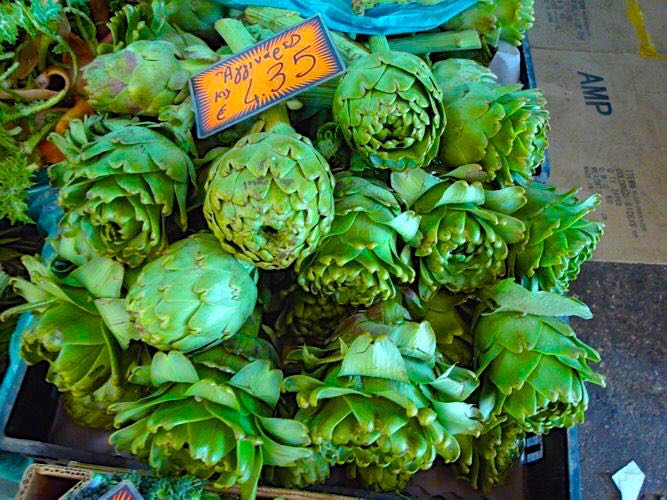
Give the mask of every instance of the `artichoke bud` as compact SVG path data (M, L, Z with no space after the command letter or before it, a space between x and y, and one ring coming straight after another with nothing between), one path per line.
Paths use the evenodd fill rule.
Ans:
M462 442L463 456L456 464L459 475L469 481L474 488L479 489L486 495L495 487L503 483L512 466L516 464L521 454L525 436L524 431L512 422L495 419L487 424L482 434L478 437L469 439Z
M240 351L237 346L223 343L210 350L201 352L190 358L177 351L156 353L146 367L150 372L151 394L139 400L117 403L110 407L115 416L116 431L109 440L120 451L129 451L163 473L186 474L209 480L218 487L229 487L239 484L245 498L249 491L255 491L263 465L289 467L312 456L312 452L306 447L310 442L304 425L292 420L270 417L278 401L282 374L266 359L252 360L257 346L250 345ZM231 376L224 360L235 351L246 360Z
M204 61L185 60L175 45L167 41L151 40L139 40L118 51L99 56L83 69L89 103L95 110L123 114L157 116L164 107L181 102L188 94L187 82L192 75L216 60L214 53L206 54ZM198 49L197 53L200 58L204 51Z
M477 371L481 378L480 409L485 419L504 413L526 432L544 433L555 427L568 427L582 421L588 402L585 381L604 386L604 378L589 367L589 362L597 362L601 359L596 351L578 339L571 327L558 318L563 316L574 315L587 319L591 317L590 310L581 302L549 292L531 292L510 280L503 280L483 290L482 295L496 310L480 317L475 327L475 357L478 361Z
M486 189L478 182L469 183L464 180L456 180L457 176L465 177L470 169L462 167L446 175L443 180L422 171L411 171L403 175L392 174L392 187L397 190L404 200L410 200L413 208L420 218L419 232L422 236L414 253L419 259L419 296L425 300L432 300L439 288L444 287L453 292L470 292L492 282L506 273L506 262L509 244L520 242L524 237L525 228L522 222L511 215L526 203L523 189L516 186L495 191Z
M73 120L64 135L51 134L50 138L65 155L65 160L50 168L51 181L60 187L60 203L66 211L58 235L53 243L58 254L79 266L98 255L110 256L132 267L136 267L166 247L165 220L176 211L178 222L185 228L187 190L195 168L188 156L155 126L117 119L105 119L100 116L93 116L83 120Z
M535 20L534 11L534 0L482 0L455 16L444 25L444 29L455 31L473 29L479 32L487 43L495 47L501 41L517 46L521 44L525 32L531 28Z
M15 291L26 299L27 303L4 311L3 318L31 310L34 317L21 337L20 354L30 365L45 360L49 365L47 380L55 384L59 391L67 393L64 403L66 411L74 422L84 426L106 427L111 423L104 410L108 404L136 393L126 379L133 367L141 361L144 351L138 344L123 346L110 329L97 306L98 301L119 300L123 283L123 265L106 257L98 257L61 275L36 258L24 255L23 263L30 275L30 281L20 278L12 279Z
M500 85L488 70L472 60L451 59L434 64L433 75L445 90L443 100L448 120L442 139L439 155L441 162L450 170L465 165L480 164L488 182L496 180L501 185L524 184L530 180L544 159L544 152L548 144L549 114L545 108L546 102L539 88L522 90L521 85Z
M311 294L300 289L295 285L286 290L287 302L276 323L276 331L281 337L292 339L288 342L295 344L321 345L329 339L340 322L350 311L349 306L339 304L327 296Z
M333 191L334 181L325 158L315 149L307 138L296 133L287 123L272 123L269 118L286 112L272 108L266 112L268 131L247 134L233 147L212 162L206 188L204 214L210 228L227 251L264 269L283 269L302 260L315 250L322 239L329 231L333 217ZM284 115L276 120L285 120Z
M128 292L126 307L141 340L160 349L167 350L174 349L186 352L217 344L231 337L240 330L253 311L257 297L257 287L248 267L222 249L212 233L200 233L171 245L162 256L146 265Z
M354 315L342 322L334 334L335 340L323 348L295 350L288 358L296 362L301 355L303 366L317 367L312 371L287 378L284 387L288 392L297 392L297 401L303 398L298 389L308 382L313 388L308 399L309 407L298 412L295 418L307 426L316 450L331 464L348 463L348 473L357 475L367 487L385 490L404 484L419 470L428 468L436 458L436 450L442 449L444 458L452 456L450 443L446 448L439 445L446 435L474 435L480 427L477 416L470 406L460 404L477 386L474 374L461 368L439 365L435 335L428 324L411 321L408 312L397 303L382 303ZM377 480L377 470L392 470L393 480ZM316 364L309 356L319 359Z
M418 168L428 164L436 156L446 121L442 100L442 93L428 65L419 57L407 53L383 50L355 60L348 68L335 93L333 104L333 114L348 144L373 166L382 169L401 170Z
M592 257L604 232L604 225L598 222L588 221L584 217L600 205L600 195L594 195L581 202L576 196L576 189L566 193L558 193L555 187L532 183L525 187L528 203L515 214L527 227L525 240L511 248L510 261L513 265L513 275L528 288L562 293L567 291L570 283L578 276L582 264Z
M395 297L396 291L392 278L405 284L414 280L415 270L400 257L399 246L403 241L410 241L416 237L419 220L414 213L403 212L393 193L381 182L342 173L336 176L335 205L335 215L330 233L324 237L315 253L297 264L298 282L306 290L314 294L330 296L340 304L368 306Z
M164 41L174 44L179 51L194 45L206 47L206 43L195 35L174 26L171 22L185 21L184 15L190 5L193 11L198 11L202 1L184 3L175 1L166 6L164 0L154 0L150 2L142 2L137 5L127 4L120 10L113 15L107 24L112 36L111 42L103 42L98 45L98 53L102 55L121 50L136 41L152 41L157 40ZM183 4L182 9L177 9L179 4ZM193 8L193 4L199 4Z

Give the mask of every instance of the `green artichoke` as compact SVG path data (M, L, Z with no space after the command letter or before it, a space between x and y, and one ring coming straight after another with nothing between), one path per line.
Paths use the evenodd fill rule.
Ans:
M522 451L525 436L525 432L513 422L504 422L495 419L486 425L485 429L479 437L463 436L459 439L461 443L462 455L456 465L459 475L469 480L473 488L480 489L486 496L494 488L504 482L510 469L517 463Z
M330 478L330 465L320 453L313 453L310 457L297 461L293 466L287 467L266 467L264 477L269 482L286 488L293 489L302 490L312 485L325 483Z
M171 0L166 3L167 19L170 23L176 25L187 33L192 33L205 39L214 42L219 40L214 29L214 23L225 16L226 7L222 3L211 0L193 0L186 2L175 0Z
M460 434L477 434L481 428L476 407L462 402L478 387L474 374L467 370L442 363L436 350L435 336L428 322L417 323L410 321L406 310L395 302L384 302L351 317L339 326L337 340L323 349L305 346L290 353L288 359L303 365L305 373L285 378L283 390L295 393L300 409L295 418L307 426L316 451L332 464L348 464L350 473L359 476L366 486L382 490L400 489L419 469L428 469L438 455L448 462L456 460L461 452L456 437Z
M314 295L292 286L285 291L287 302L276 322L276 333L282 337L284 341L298 344L319 345L326 342L334 332L340 321L349 315L350 310L349 306L339 304L326 295Z
M524 37L524 33L530 29L535 21L534 12L534 0L480 0L471 7L453 18L444 25L444 29L457 31L469 29L475 29L483 36L487 43L493 46L497 46L500 40L516 46L520 45Z
M568 290L570 282L576 279L580 271L581 265L593 255L604 231L603 224L586 220L584 217L599 206L601 198L596 194L581 202L574 196L579 189L574 189L566 193L558 193L554 187L533 182L525 188L527 204L515 214L527 226L526 239L513 247L510 251L510 265L516 277L528 288L564 293Z
M220 9L224 7L213 7L205 0L193 2L181 2L173 0L166 3L162 0L153 0L149 2L145 1L136 5L126 4L112 16L107 25L111 33L111 40L100 43L97 48L98 54L103 55L120 50L139 40L160 40L174 44L178 50L183 50L189 47L198 46L208 48L205 42L196 36L176 26L171 23L195 24L197 21L191 17L191 13L206 22L214 8Z
M99 388L88 395L82 396L76 396L69 392L62 393L63 408L70 421L81 427L109 430L113 429L113 416L109 411L109 405L119 401L134 401L145 395L144 387L128 382L128 378L135 367L147 362L151 359L146 346L138 343L127 346L127 350L119 358L118 374L121 378L117 378L115 373ZM99 298L96 305L100 303Z
M436 336L437 348L446 362L467 368L473 368L473 340L469 325L462 316L459 307L466 302L466 297L452 294L442 290L437 293L428 301L422 301L412 289L403 289L403 301L413 319L419 321L427 321L431 326Z
M20 278L13 278L12 283L17 293L26 299L27 303L7 310L2 314L2 318L28 311L33 312L33 318L22 334L19 354L30 365L46 360L50 366L46 378L62 392L69 392L74 399L94 395L107 401L113 401L122 398L126 388L125 369L141 357L141 350L136 347L128 349L115 338L97 307L98 302L120 297L124 272L121 264L105 257L94 259L82 266L75 269L62 278L34 257L24 256L22 260L30 276L30 281Z
M99 254L110 256L131 267L136 267L163 249L167 242L164 230L166 217L177 211L177 219L183 228L186 224L186 200L189 182L193 175L194 167L188 156L155 126L118 119L105 119L100 116L93 116L82 121L73 119L64 135L51 134L50 138L64 154L66 159L50 168L51 180L60 187L59 201L67 213L60 225L60 233L53 245L58 254L78 265Z
M283 269L311 254L329 231L333 217L333 195L334 181L326 161L305 136L298 135L286 122L286 111L273 108L266 113L267 131L248 134L233 147L212 162L206 187L204 214L209 226L226 250L264 269Z
M178 351L155 354L150 365L136 368L130 380L147 385L153 391L150 395L137 401L113 404L110 409L116 414L115 426L121 428L110 436L110 442L120 451L130 452L146 462L159 473L185 473L209 480L221 488L239 485L242 499L254 499L263 465L285 467L310 456L312 452L306 446L310 443L305 426L292 420L272 417L272 411L279 399L282 374L279 370L272 369L269 361L261 359L249 362L236 371L227 360L237 358L222 345L213 349L196 356L190 360Z
M442 285L453 292L469 292L494 281L505 274L508 245L520 242L524 236L524 224L511 215L526 202L522 188L515 186L495 191L487 190L478 182L470 183L457 177L466 178L468 168L454 170L442 180L421 171L412 171L392 174L392 185L415 212L421 216L420 228L421 238L417 244L415 254L419 259L419 292L422 299L429 300Z
M374 167L395 170L421 167L427 164L436 156L446 121L442 100L442 93L428 65L417 56L402 52L390 51L385 39L385 49L355 60L348 68L336 91L333 103L333 114L345 138L350 146L370 162Z
M128 292L125 305L136 332L136 336L146 343L163 350L175 349L187 352L213 345L235 334L251 315L257 299L257 291L253 267L239 261L221 248L216 238L211 233L200 233L171 245L162 255L145 266Z
M510 185L516 182L524 183L530 180L538 167L544 160L544 152L548 144L546 135L549 128L549 114L545 107L546 102L541 91L537 89L521 90L521 84L501 86L488 70L472 60L451 59L435 64L433 70L434 76L443 88L445 108L448 120L441 142L439 157L446 167L450 169L469 164L481 164L489 182L497 177L501 185Z
M480 408L486 420L496 415L506 414L519 426L527 432L544 433L555 427L567 427L583 422L588 401L585 380L604 387L604 378L589 367L587 363L600 361L599 353L577 338L572 328L558 317L573 315L588 319L592 316L587 306L579 301L548 292L531 292L510 280L503 280L481 291L481 297L495 308L480 317L474 328L475 354L478 375L481 381Z
M350 162L351 153L345 144L340 127L335 122L328 122L323 124L318 128L314 144L315 148L322 154L329 164L332 171L348 170Z
M91 63L84 67L83 76L86 81L85 91L88 95L88 101L92 108L101 112L136 115L157 116L163 107L183 101L189 94L188 83L190 76L218 60L214 53L202 54L202 48L198 49L198 60L188 59L170 42L155 40L139 40L118 51L96 57Z
M331 296L340 304L362 305L369 306L379 301L393 298L396 293L393 279L403 283L411 283L416 275L411 265L408 247L399 253L399 236L406 241L412 241L417 234L419 219L413 212L402 212L396 197L385 185L380 182L343 173L336 176L335 203L335 216L330 233L323 240L315 253L297 265L298 282L304 289L314 294Z

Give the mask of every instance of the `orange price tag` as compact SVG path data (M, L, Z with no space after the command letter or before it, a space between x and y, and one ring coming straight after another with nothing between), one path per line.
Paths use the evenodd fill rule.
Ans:
M345 67L337 52L327 29L319 16L315 16L279 34L210 67L190 79L190 86L196 118L198 138L205 138L229 126L260 112L309 88L345 72Z

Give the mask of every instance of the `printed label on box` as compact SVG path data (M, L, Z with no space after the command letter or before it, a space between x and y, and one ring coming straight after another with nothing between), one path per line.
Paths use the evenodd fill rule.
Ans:
M198 138L204 138L260 112L313 86L319 84L344 72L345 67L337 52L327 29L319 16L315 16L277 35L212 66L191 78L190 83L196 117Z

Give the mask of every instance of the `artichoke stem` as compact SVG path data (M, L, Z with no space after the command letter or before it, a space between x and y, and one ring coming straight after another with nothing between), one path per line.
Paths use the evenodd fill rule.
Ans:
M311 88L300 94L297 98L300 101L306 106L316 108L327 109L331 109L334 96L339 83L341 79L336 78Z
M228 46L234 53L239 52L247 48L252 46L256 43L253 37L239 20L235 19L224 18L217 21L214 26L216 30L224 40Z
M290 125L289 117L286 106L285 104L279 104L270 108L263 112L261 116L265 123L265 127L264 128L267 132L279 125Z
M292 11L268 7L247 7L244 13L245 19L250 23L256 23L276 33L287 29L303 21L304 19ZM332 38L342 58L348 63L359 57L368 55L368 51L363 46L341 33L333 31L330 31Z
M474 30L465 30L467 31L455 32L423 33L412 36L408 36L389 40L388 43L390 50L404 52L418 55L427 53L446 52L466 50L475 50L481 48L481 40L479 34Z
M386 37L383 35L374 35L369 38L369 46L372 52L377 52L390 51L391 49Z

